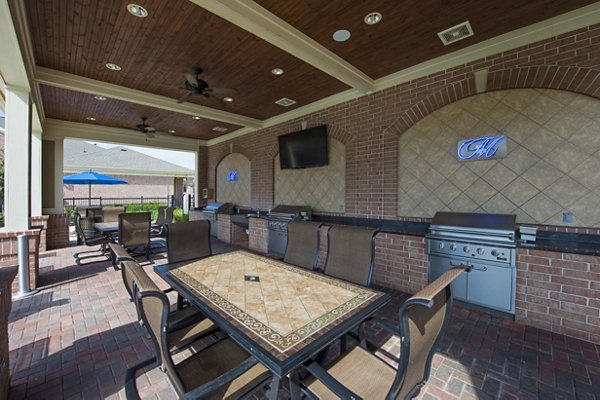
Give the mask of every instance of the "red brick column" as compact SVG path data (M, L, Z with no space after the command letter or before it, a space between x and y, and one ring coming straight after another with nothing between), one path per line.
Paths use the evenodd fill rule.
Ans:
M255 251L266 254L268 247L268 234L267 223L266 219L253 217L249 217L249 248Z
M39 247L40 229L33 229L24 231L0 231L0 268L8 266L18 265L18 242L17 237L22 234L27 235L29 248L29 268L30 288L33 289L38 286L39 268ZM12 289L13 293L18 292L18 277L12 282Z
M230 215L224 214L217 214L218 234L218 239L226 243L232 243L231 222Z
M69 243L69 223L70 223L68 214L53 214L48 216L46 234L46 249L54 249L68 247Z
M41 235L40 236L39 251L42 252L46 251L47 245L47 230L49 217L50 216L46 215L41 216L31 216L31 226L34 227L38 226L42 227Z

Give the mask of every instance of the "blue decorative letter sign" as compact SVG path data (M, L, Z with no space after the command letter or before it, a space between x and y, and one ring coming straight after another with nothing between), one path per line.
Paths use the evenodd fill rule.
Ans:
M459 161L479 160L484 159L502 158L506 156L507 150L506 138L503 134L499 136L494 136L482 137L464 140L459 142L457 154Z
M237 181L238 179L238 173L236 170L232 170L228 172L227 177L227 181L232 182Z

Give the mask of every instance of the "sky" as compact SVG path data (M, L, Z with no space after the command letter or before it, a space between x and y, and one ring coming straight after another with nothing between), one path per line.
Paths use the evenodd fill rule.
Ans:
M195 169L195 154L192 152L185 152L144 147L130 146L124 145L122 146L156 158L193 170ZM120 146L122 145L111 143L89 142L103 148L111 148Z

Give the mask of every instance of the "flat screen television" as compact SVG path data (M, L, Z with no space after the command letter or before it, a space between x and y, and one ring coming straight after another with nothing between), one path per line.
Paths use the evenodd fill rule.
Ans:
M323 166L328 164L328 152L327 129L327 125L323 125L279 136L280 165L281 169L297 169Z

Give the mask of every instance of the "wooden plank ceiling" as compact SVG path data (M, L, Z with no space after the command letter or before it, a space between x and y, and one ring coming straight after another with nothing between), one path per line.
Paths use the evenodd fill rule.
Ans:
M187 0L141 0L137 3L149 11L148 18L136 18L126 8L134 0L25 0L26 16L37 66L170 98L175 102L187 93L184 86L185 74L195 66L205 69L200 76L209 86L234 89L233 102L226 104L199 96L189 97L187 102L261 120L267 119L347 90L349 86L289 53ZM310 0L303 1L255 0L264 13L273 14L375 80L431 59L592 3L592 0L539 0L535 1L477 0L442 1L438 0L403 1L393 0L356 1ZM45 117L84 123L87 116L96 118L95 124L120 128L134 128L142 116L148 117L148 123L160 131L176 130L174 135L208 140L239 129L237 125L203 119L196 121L187 115L118 100L96 101L91 94L41 85ZM435 33L469 19L476 36L445 47ZM370 27L362 21L367 13L379 11L384 16L379 24ZM331 38L336 29L348 29L352 35L349 41L338 43ZM285 96L297 102L288 108L277 105L275 101ZM122 69L117 72L105 68L106 63L117 63ZM282 68L285 72L281 77L271 74L272 68ZM228 129L220 134L212 130L217 125Z

